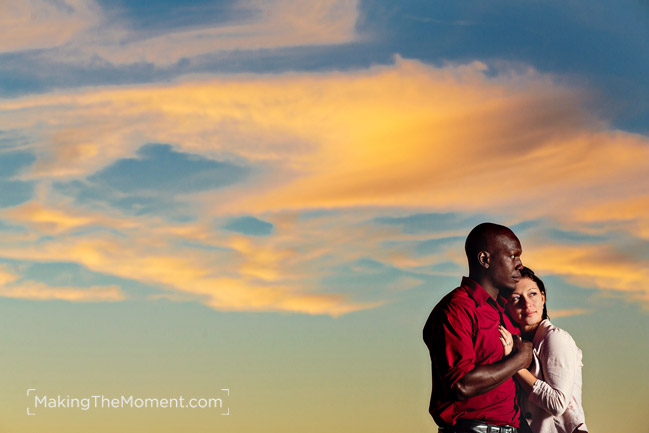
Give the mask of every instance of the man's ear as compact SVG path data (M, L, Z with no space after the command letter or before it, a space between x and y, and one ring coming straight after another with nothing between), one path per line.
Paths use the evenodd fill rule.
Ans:
M483 250L478 253L478 262L482 267L486 269L489 268L490 260L490 253L486 251Z

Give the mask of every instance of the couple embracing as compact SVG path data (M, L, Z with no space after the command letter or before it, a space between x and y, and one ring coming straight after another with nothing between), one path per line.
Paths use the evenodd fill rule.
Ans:
M469 265L469 277L463 278L460 286L448 294L435 306L426 323L423 334L431 357L432 385L430 412L442 433L578 433L587 432L581 400L581 352L570 335L550 323L545 305L546 289L543 283L530 269L523 266L520 257L522 250L519 240L509 228L491 223L484 223L475 227L467 237L465 247Z

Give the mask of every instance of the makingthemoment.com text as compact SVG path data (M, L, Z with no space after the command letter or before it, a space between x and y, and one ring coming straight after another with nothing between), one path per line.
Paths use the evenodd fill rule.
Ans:
M84 398L57 395L56 397L45 396L34 396L34 408L63 409L79 409L83 410L96 409L115 409L124 408L147 409L167 409L171 408L190 409L219 409L223 408L223 403L221 398L185 398L182 396L170 398L162 398L148 397L144 398L131 396L133 395L109 398L102 395L94 395Z

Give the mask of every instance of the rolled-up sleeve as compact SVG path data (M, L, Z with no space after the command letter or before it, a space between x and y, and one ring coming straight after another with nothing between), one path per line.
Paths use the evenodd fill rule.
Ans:
M572 337L566 332L556 328L548 334L545 340L545 346L539 356L544 380L538 379L532 388L529 398L530 402L555 416L561 416L566 410L571 400L575 382L577 378L579 365L578 349Z
M435 362L443 380L447 391L450 391L457 381L459 380L466 374L475 368L475 352L473 344L472 332L473 326L470 314L462 305L458 305L450 304L445 311L446 314L442 321L442 325L438 330L435 337L441 339L440 344L436 346L444 351L435 355Z

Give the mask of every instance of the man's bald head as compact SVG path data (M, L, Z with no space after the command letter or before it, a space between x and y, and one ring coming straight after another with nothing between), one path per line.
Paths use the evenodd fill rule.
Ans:
M465 248L469 265L470 277L481 284L492 286L500 290L513 288L520 275L522 264L519 257L522 252L519 240L510 228L500 225L487 222L478 225L470 232L466 239Z
M497 242L497 238L501 236L509 236L516 237L512 230L505 226L488 222L480 224L473 228L467 237L465 244L465 250L470 267L472 266L472 262L476 262L480 251L492 251Z

